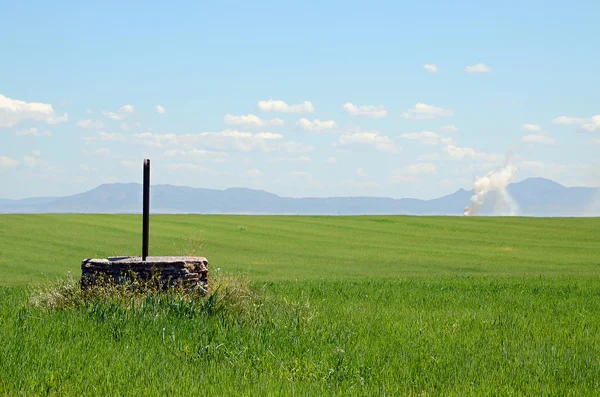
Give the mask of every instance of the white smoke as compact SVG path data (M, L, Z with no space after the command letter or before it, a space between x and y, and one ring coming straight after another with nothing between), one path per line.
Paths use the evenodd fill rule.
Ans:
M517 204L507 191L507 186L514 181L516 175L517 169L515 164L508 160L504 166L498 169L488 172L485 176L476 178L474 184L473 195L471 199L471 206L465 208L464 213L465 216L477 215L478 211L484 203L489 193L495 193L494 210L494 215L504 215L513 216L518 214L519 209Z

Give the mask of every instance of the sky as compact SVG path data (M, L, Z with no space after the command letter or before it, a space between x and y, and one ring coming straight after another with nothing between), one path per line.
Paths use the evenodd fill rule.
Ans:
M598 1L434 1L422 2L372 1L268 1L238 2L72 1L4 2L0 21L0 198L63 196L87 191L105 183L142 181L143 158L151 158L152 183L219 189L238 187L261 189L287 197L363 196L433 198L471 187L475 179L510 162L516 167L515 181L540 175L568 186L600 186L600 30Z

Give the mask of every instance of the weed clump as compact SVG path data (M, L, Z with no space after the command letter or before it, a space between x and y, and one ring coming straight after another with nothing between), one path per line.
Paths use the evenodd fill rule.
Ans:
M213 315L224 312L242 314L262 305L263 298L249 280L241 276L234 276L218 274L212 278L208 290L186 288L179 286L174 286L166 290L158 283L135 281L126 285L109 282L82 289L80 280L76 280L69 272L66 278L43 284L33 288L29 298L29 305L36 309L48 312L97 307L99 305L108 305L128 310L142 310L148 306L160 309L154 314L165 313L175 311L181 313L185 312L187 316L200 315Z

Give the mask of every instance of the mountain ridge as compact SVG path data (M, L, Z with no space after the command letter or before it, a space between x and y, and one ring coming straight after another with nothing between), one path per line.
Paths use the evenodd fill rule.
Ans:
M345 197L311 197L299 198L283 197L267 191L240 187L233 187L222 190L160 184L151 187L151 213L243 214L336 215L462 215L464 208L470 204L472 190L459 189L452 193L434 199L399 198L359 196ZM16 200L0 199L0 213L141 213L142 203L142 185L137 183L104 184L85 192L63 197L44 197ZM552 180L539 178L530 178L508 185L507 189L520 208L520 215L531 216L598 216L588 210L598 207L600 188L566 187ZM478 213L482 215L494 215L494 201L498 198L491 192Z

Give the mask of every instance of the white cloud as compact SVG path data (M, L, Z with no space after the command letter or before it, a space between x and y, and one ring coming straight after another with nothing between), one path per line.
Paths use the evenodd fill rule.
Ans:
M433 153L427 153L419 155L417 158L418 161L439 161L443 160L443 158L441 154L437 152Z
M329 164L337 164L337 159L334 157L330 157L325 161Z
M534 132L541 132L542 130L541 126L534 124L523 124L521 127L522 131L523 130Z
M349 132L342 135L334 145L335 146L351 146L355 145L364 147L366 145L373 146L376 150L384 152L398 152L399 150L394 143L389 137L382 135L377 131L364 131L356 130L356 132Z
M596 115L589 118L583 118L562 116L554 119L551 121L555 124L570 125L578 125L582 129L589 132L600 131L600 115Z
M326 130L330 130L336 127L336 123L332 120L326 121L320 121L318 118L311 122L311 121L305 118L303 118L297 121L296 125L306 131L317 132Z
M92 144L98 141L126 142L128 140L127 136L119 133L108 133L103 131L99 131L96 135L92 136L87 136L82 138L86 144Z
M414 175L408 175L403 173L402 170L393 170L392 174L389 180L392 183L396 183L415 182L418 178Z
M315 111L315 109L311 102L305 101L301 104L293 105L289 105L283 101L279 100L274 100L270 99L265 101L259 101L258 106L259 110L265 112L272 112L295 113L311 113Z
M162 106L160 105L156 105L154 108L155 112L159 114L164 114L166 113L166 109Z
M180 140L185 141L200 143L204 146L219 150L230 150L232 149L245 152L248 151L266 151L264 152L276 151L279 143L282 142L283 135L267 132L252 133L248 132L242 132L235 130L226 130L216 133L208 132L197 134L182 135Z
M433 64L426 64L422 67L426 70L430 72L434 73L438 72L438 68L437 65Z
M36 166L37 162L35 157L31 156L24 156L23 161L24 159L24 164L29 168L33 168Z
M453 159L459 160L470 159L476 159L480 154L473 149L468 147L457 147L453 145L449 145L444 148L444 151Z
M384 187L379 183L372 181L362 181L348 180L344 180L338 184L339 187L343 187L355 189L366 190L374 190L372 189L380 190Z
M5 156L0 156L0 168L13 168L19 165L21 163L20 162L9 157Z
M567 185L574 186L598 186L598 165L590 163L559 164L557 163L545 163L541 161L529 160L522 160L517 163L519 169L525 169L530 170L535 176L541 176L555 180L561 183L566 184L565 178L572 182Z
M121 125L121 129L125 131L126 131L130 130L130 126L126 123L124 121Z
M235 116L228 114L224 118L225 124L232 125L236 125L249 127L260 128L268 126L281 126L285 124L283 120L277 118L269 120L262 119L259 117L251 114L239 116Z
M26 136L28 135L37 137L42 136L52 136L51 132L47 131L38 131L38 129L34 127L33 127L31 128L30 128L18 131L16 133L17 136Z
M310 179L314 178L312 174L308 172L288 172L287 175L295 177Z
M314 177L311 173L307 172L302 172L296 171L298 172L290 172L285 174L285 183L291 183L297 186L300 183L304 184L306 187L313 188L321 188L323 185L323 183Z
M134 111L134 107L131 105L124 105L123 107L119 109L119 112L124 113L133 113Z
M89 108L88 107L87 112L90 116L93 112L93 110Z
M206 161L213 161L218 163L222 163L226 161L228 157L228 154L223 152L213 152L195 148L187 150L175 149L164 152L164 155L169 157L186 158L197 162Z
M589 132L591 132L600 131L600 115L597 115L592 117L589 121L581 125L581 128Z
M77 126L84 129L99 129L103 128L103 124L101 120L94 121L91 119L82 119L77 122L76 125Z
M116 112L111 112L103 111L102 114L111 119L119 121L125 119L128 115L133 113L135 108L131 105L124 105Z
M39 157L41 154L41 150L32 150L32 152L34 155L35 156Z
M454 115L454 113L452 110L425 104L420 102L415 104L415 106L402 114L403 119L422 120L426 120L433 119L441 117L450 117Z
M600 145L600 138L594 138L592 141L592 143L596 145Z
M217 133L213 132L205 132L181 135L171 134L160 134L148 132L134 135L137 144L153 148L162 148L168 146L180 146L188 149L194 147L204 147L221 151L234 150L245 152L250 151L258 151L271 152L275 151L296 152L309 152L313 150L313 147L299 142L289 141L284 141L282 135L268 132L251 133L228 129Z
M518 162L518 164L517 164L519 168L527 169L538 170L545 168L545 164L541 161L533 160L523 160Z
M105 148L99 148L101 149L97 149L95 153L99 155L106 156L110 156L111 152L109 149Z
M23 159L24 165L29 168L44 167L48 167L48 163L45 161L33 156L24 156Z
M166 165L166 168L171 171L189 171L197 173L206 174L213 174L216 172L199 164L183 163L176 163L174 164L170 164Z
M343 110L352 116L360 116L374 118L381 118L387 116L387 111L383 105L364 105L358 106L348 102L343 105Z
M585 123L581 125L581 128L589 132L600 131L600 115L597 115L592 117Z
M417 161L428 162L462 161L467 161L477 163L479 168L483 164L493 166L497 166L498 162L503 161L504 157L494 153L481 152L469 147L459 147L454 144L450 144L443 147L440 152L428 153L422 154L417 157Z
M362 168L357 168L356 171L356 175L360 177L367 177L370 175Z
M564 116L560 116L552 120L552 123L556 124L567 125L579 125L585 123L585 121L590 119L583 118L573 117Z
M39 159L35 159L35 161L31 161L31 159L26 159L29 163L28 167L35 169L35 171L31 173L32 177L46 180L50 181L54 181L58 182L65 181L66 177L65 169L60 168L49 164L45 161Z
M242 176L250 178L257 179L261 178L263 175L262 171L261 171L257 169L250 169L243 172Z
M527 135L522 138L521 141L529 143L549 144L553 144L555 141L555 139L549 137L544 135L533 134L531 135Z
M111 184L119 182L119 178L116 176L111 176L107 177L101 179L102 183L107 184Z
M291 141L281 143L277 146L277 150L281 150L290 153L302 153L311 152L314 150L313 146L305 144L300 142Z
M491 153L478 152L474 149L469 147L459 147L452 145L447 145L443 150L450 158L450 159L459 161L466 160L489 161L499 161L501 158L501 156Z
M443 137L433 132L429 131L423 131L416 133L405 133L400 135L401 138L413 140L417 140L421 143L427 145L451 145L455 143L451 138L447 137Z
M118 113L103 111L102 114L108 117L113 120L122 120L125 116L119 115Z
M12 99L0 94L0 127L10 128L19 123L27 120L44 122L48 124L57 124L68 121L68 114L64 113L61 117L56 115L51 104L37 103L32 102L30 103L24 101Z
M145 132L132 135L136 138L136 143L146 147L153 148L162 148L168 145L178 145L178 136L175 134L158 134L149 132Z
M405 166L401 169L394 169L390 178L390 182L394 183L413 182L417 181L417 176L422 175L431 175L436 173L436 168L435 164L431 163L418 163Z
M436 168L435 164L431 163L416 163L418 164L413 164L405 166L404 168L404 172L411 175L428 174L435 174L436 172Z
M120 163L121 166L129 168L135 168L140 167L142 166L140 161L128 160L121 160Z
M467 66L464 71L468 73L488 73L492 71L489 67L482 63L478 63L478 64Z
M451 179L444 179L439 182L441 186L447 187L452 185L455 184L455 181Z
M65 113L61 116L53 117L47 120L46 122L49 124L55 125L56 124L60 124L68 121L68 115L69 114Z
M446 133L458 132L458 128L454 125L448 125L440 128L440 131Z
M270 159L269 158L269 163L276 163L274 164L280 163L286 161L293 163L304 162L310 162L310 158L306 156L301 156L299 157L293 157L289 158L283 157L278 157Z
M97 139L99 140L106 141L110 141L123 142L127 141L127 136L119 133L107 133L103 131L101 131L97 133Z

